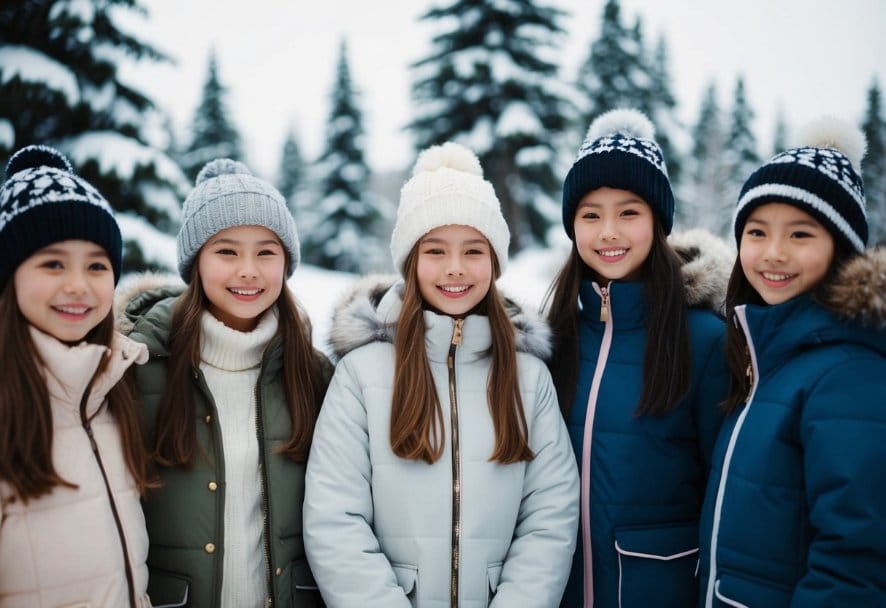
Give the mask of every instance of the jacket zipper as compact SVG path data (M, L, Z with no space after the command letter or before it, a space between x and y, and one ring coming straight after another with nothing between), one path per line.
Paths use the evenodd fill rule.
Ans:
M274 596L271 560L270 521L270 507L268 495L268 480L266 450L264 439L263 409L260 388L265 369L265 361L263 360L259 373L258 381L255 387L256 413L256 431L259 451L260 483L260 488L263 522L263 547L267 593L266 606L270 608L274 603Z
M133 575L124 531L106 472L91 425L91 420L86 418L86 404L92 388L87 388L83 395L80 405L80 413L81 423L89 439L90 444L102 476L123 552L125 574L128 587L129 604L131 608L137 608Z
M451 427L452 467L452 527L451 540L452 544L451 567L450 603L452 608L458 608L459 584L460 540L460 515L461 495L460 472L459 435L455 361L456 348L462 343L462 332L464 319L455 319L448 360Z
M224 456L224 450L218 420L218 412L215 401L202 373L197 367L192 373L198 388L202 393L212 411L213 436L216 458L215 465L219 480L225 479ZM220 484L218 500L220 503L215 523L216 528L215 543L220 550L214 553L215 561L213 589L216 603L220 603L222 590L224 541L224 521L226 484Z
M745 335L750 362L749 366L750 378L752 382L746 403L738 417L731 433L720 474L714 508L709 559L709 570L705 601L705 608L712 608L717 574L717 550L719 530L719 525L722 513L727 477L738 436L751 406L759 381L759 371L754 344L747 323L745 306L736 306L735 311L735 317Z
M605 325L604 332L588 398L583 435L580 483L581 527L582 554L584 559L583 590L585 608L592 608L594 599L593 584L593 557L590 528L590 466L593 429L597 400L611 345L614 326L611 316L610 293L611 282L605 287L594 286L601 298L600 319Z

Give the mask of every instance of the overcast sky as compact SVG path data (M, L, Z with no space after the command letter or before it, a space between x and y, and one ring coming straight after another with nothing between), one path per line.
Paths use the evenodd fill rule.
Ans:
M368 161L374 170L405 169L413 159L412 141L402 127L411 118L409 65L429 51L431 27L416 20L432 3L425 0L187 0L143 0L150 16L132 22L141 36L178 60L175 66L138 67L124 72L124 78L137 79L140 87L171 115L178 133L190 123L205 77L209 48L214 45L219 55L221 81L228 87L231 115L245 141L247 161L257 173L273 177L287 128L294 123L304 154L311 159L321 150L339 41L347 37L352 76L361 95L360 104L364 112ZM882 0L665 0L621 0L623 16L629 22L641 15L647 43L663 32L669 44L671 73L682 121L693 123L706 82L716 79L722 104L729 104L737 73L745 75L747 93L757 116L754 125L763 154L769 155L776 109L780 104L793 127L826 112L854 122L863 116L866 91L874 76L886 87L886 3ZM563 21L561 77L571 81L598 33L603 0L541 0L571 13Z

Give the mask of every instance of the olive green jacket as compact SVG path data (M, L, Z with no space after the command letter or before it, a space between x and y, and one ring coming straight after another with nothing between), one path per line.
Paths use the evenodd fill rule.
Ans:
M191 468L159 468L162 487L150 493L143 504L150 542L148 561L150 579L148 591L154 606L185 606L207 608L219 605L222 582L225 481L223 449L214 400L200 371L195 369L192 391L196 412L196 430L199 449ZM277 453L279 447L287 442L291 428L291 419L283 394L284 387L279 373L282 365L282 343L275 337L265 352L257 385L257 439L260 443L260 459L262 474L263 513L265 521L264 546L271 607L298 608L323 605L305 558L302 529L305 466ZM142 291L127 301L121 329L129 332L129 337L148 346L151 359L136 372L143 409L143 426L148 445L153 445L157 417L167 375L168 343L172 310L182 287L168 286ZM324 355L315 351L324 371L324 380L327 384L333 368Z

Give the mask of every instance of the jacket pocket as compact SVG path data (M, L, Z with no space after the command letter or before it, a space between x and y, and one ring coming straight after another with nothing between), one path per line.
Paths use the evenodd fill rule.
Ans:
M487 594L486 605L488 606L495 596L500 579L503 563L504 562L497 562L487 566Z
M393 563L392 568L397 580L398 585L403 589L405 594L412 602L415 606L415 599L417 595L418 571L417 567L406 564Z
M291 586L292 606L299 608L324 608L324 604L317 584L313 576L306 558L302 558L292 562L289 567L290 571L290 582Z
M754 578L737 575L732 573L722 572L715 582L714 589L714 606L721 607L744 608L760 606L786 606L791 603L792 593L791 589L779 587L771 583Z
M638 528L638 527L615 529L615 548L618 556L620 608L627 608L652 606L682 608L695 605L697 598L698 525L691 523Z
M172 608L188 606L190 586L190 579L185 575L149 567L148 595L154 608Z

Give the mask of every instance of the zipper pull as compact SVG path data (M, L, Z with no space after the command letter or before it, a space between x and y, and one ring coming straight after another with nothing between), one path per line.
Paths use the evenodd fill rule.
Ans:
M464 322L464 319L455 319L452 337L451 344L456 346L461 345L462 341L462 330Z
M746 400L750 399L752 387L754 382L752 362L750 355L749 349L746 345L745 349L745 353L747 358L747 366L745 372L748 383L748 394Z
M600 321L606 323L609 319L609 292L608 288L601 288L601 298Z

